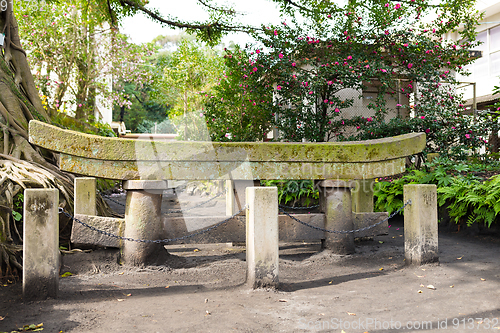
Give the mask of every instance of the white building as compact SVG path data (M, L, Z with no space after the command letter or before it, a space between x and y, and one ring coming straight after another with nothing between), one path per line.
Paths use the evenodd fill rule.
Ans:
M477 59L470 65L465 67L471 72L471 76L458 76L458 81L465 82L461 86L464 93L464 97L467 101L467 105L472 109L481 110L487 110L491 104L500 99L500 95L492 95L493 88L500 85L500 1L496 0L478 0L476 6L479 12L484 12L484 17L475 30L478 32L477 39L483 43L474 49L482 52L482 57ZM477 104L474 109L474 102ZM455 36L446 36L450 38Z

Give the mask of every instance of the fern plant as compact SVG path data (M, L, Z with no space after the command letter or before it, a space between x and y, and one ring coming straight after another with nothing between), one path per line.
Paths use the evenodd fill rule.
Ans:
M446 206L450 216L455 223L459 223L464 219L468 226L478 223L491 227L500 213L500 174L484 181L478 177L467 172L479 172L492 169L488 166L475 164L469 165L456 163L447 159L440 159L435 162L427 165L430 171L411 170L400 178L392 181L377 182L374 189L375 202L374 207L376 211L385 211L392 213L403 205L403 186L407 184L437 184L438 206Z
M319 198L319 191L314 186L314 182L311 180L262 180L261 184L265 186L276 186L278 189L278 200L280 204L289 205L294 207L299 205L307 207L318 202Z
M451 185L447 187L442 187L438 188L438 202L440 206L448 204L449 215L455 223L459 223L461 219L466 217L466 224L469 226L475 223L483 223L489 228L496 219L500 212L500 174L492 177L488 180L483 182L477 181L471 182L467 182L459 178L455 179Z

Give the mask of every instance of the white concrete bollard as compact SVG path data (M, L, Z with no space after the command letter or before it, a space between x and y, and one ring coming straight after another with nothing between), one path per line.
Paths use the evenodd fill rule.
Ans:
M40 300L49 297L57 297L59 281L59 263L60 259L59 246L59 215L58 211L59 193L58 189L26 189L24 193L24 209L23 216L24 220L23 243L23 298L26 300Z
M246 249L247 273L247 284L253 288L272 287L277 287L279 282L278 275L279 249L278 210L278 196L276 187L248 187L246 190L246 200L248 208L246 215Z
M438 248L438 224L437 201L437 190L436 185L412 184L404 185L404 203L411 199L411 205L405 206L404 217L405 260L407 265L420 265L439 261Z
M96 179L91 177L79 177L74 179L74 214L79 214L96 216Z

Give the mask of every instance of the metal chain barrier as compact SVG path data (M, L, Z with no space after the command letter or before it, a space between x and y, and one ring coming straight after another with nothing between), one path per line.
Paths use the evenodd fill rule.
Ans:
M213 197L206 201L200 203L192 207L191 207L184 209L172 211L168 211L167 214L181 213L200 207L208 203L225 194L227 192L225 191L224 191L217 194ZM107 195L101 194L103 197L121 206L125 207L125 204L119 202L113 199L109 196Z
M165 213L169 214L180 213L186 212L191 210L202 206L208 203L225 194L227 192L225 191L219 193L210 199L206 201L200 203L192 207L191 207L184 209L172 211L168 211Z
M407 205L411 205L411 200L408 200L404 205L394 212L388 217L372 225L358 229L354 230L344 230L340 231L334 230L330 230L315 226L300 220L286 212L282 209L280 209L283 213L297 222L313 229L321 231L330 233L345 234L354 233L363 231L371 229L381 224L386 221L387 221L393 217L406 207Z
M318 205L315 205L307 207L296 207L281 205L279 205L279 208L285 209L298 210L302 210L313 209L319 207L319 203Z
M175 238L168 239L152 240L136 239L128 237L119 236L103 230L97 229L97 228L86 223L81 221L73 216L62 208L59 208L59 214L63 214L72 220L77 222L87 228L103 235L126 241L131 241L139 243L154 243L159 244L164 243L168 243L186 239L205 233L209 232L226 223L248 208L245 206L238 212L222 221L215 224L210 227L191 234Z
M101 193L101 196L110 201L121 206L125 207L125 204L122 203L115 200L110 197L112 196L106 195L105 195Z

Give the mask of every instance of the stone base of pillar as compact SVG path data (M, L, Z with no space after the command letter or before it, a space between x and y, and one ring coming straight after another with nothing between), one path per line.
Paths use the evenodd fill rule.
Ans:
M163 190L167 189L168 185L166 181L125 181L123 187L127 192L126 203L124 236L128 238L150 240L162 239L165 234L164 228L161 217L161 206ZM168 257L168 253L163 244L153 243L146 243L130 241L124 241L121 260L128 265L134 266L164 264Z
M339 180L325 180L318 182L320 193L320 209L325 215L325 229L332 230L353 230L354 228L352 209L351 188L355 186L354 182ZM354 235L351 233L342 234L325 232L325 237L322 241L322 248L330 251L336 254L351 254L355 252Z

